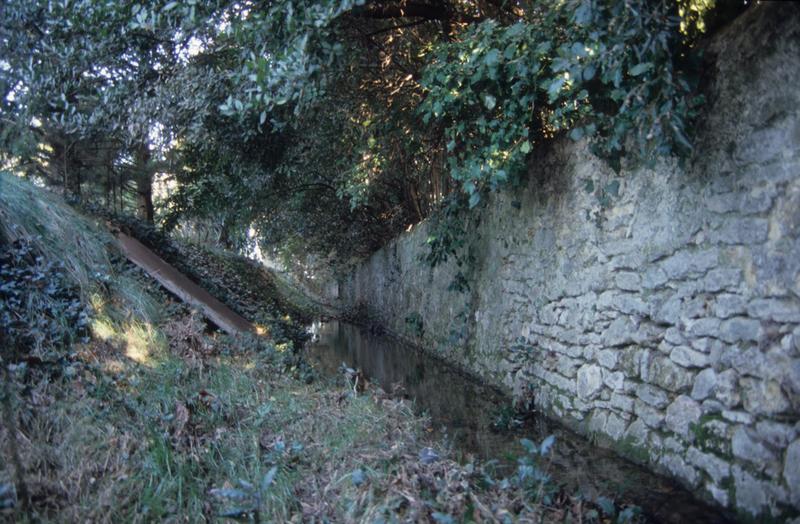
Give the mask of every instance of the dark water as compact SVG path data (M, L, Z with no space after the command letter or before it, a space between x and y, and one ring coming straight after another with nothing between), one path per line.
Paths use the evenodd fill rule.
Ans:
M495 460L510 466L523 451L518 439L528 438L538 443L549 435L555 435L556 443L548 472L556 481L593 499L599 494L613 499L618 503L639 505L649 521L671 523L713 523L730 522L726 516L696 499L688 492L667 479L653 474L641 467L622 459L612 452L592 445L584 438L542 417L524 422L522 426L512 431L498 432L491 425L511 400L499 392L481 384L434 357L384 336L375 335L350 324L334 321L314 324L315 340L306 348L314 367L327 376L336 376L342 363L352 368L360 369L370 382L377 383L390 392L399 385L414 402L417 409L429 415L437 433L452 443L454 452L463 455L471 454L483 460Z

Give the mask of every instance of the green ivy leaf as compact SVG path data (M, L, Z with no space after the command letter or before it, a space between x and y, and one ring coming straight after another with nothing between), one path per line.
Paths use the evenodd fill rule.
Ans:
M484 58L484 63L489 67L497 65L499 63L500 51L494 48L487 52Z
M564 77L557 77L549 84L547 90L549 98L551 102L555 101L561 89L564 85L566 81Z
M636 65L629 69L629 74L633 76L638 76L648 71L653 68L653 64L649 62L643 62L645 63L640 63Z
M273 483L276 476L278 470L277 466L273 466L265 475L261 483L260 489L263 491L267 490Z
M366 477L362 469L357 469L352 472L351 477L352 482L356 487L364 483L366 479Z

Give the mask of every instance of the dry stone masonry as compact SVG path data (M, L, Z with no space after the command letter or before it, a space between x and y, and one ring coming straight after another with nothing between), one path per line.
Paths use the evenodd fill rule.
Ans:
M563 141L534 161L525 186L494 196L475 227L471 249L477 260L469 272L471 288L466 294L446 290L457 269L447 265L431 270L419 261L429 229L425 223L377 253L339 287L343 302L364 307L390 327L486 380L502 386L520 398L531 397L539 409L586 434L595 436L630 458L676 478L710 500L752 519L796 517L800 504L800 148L800 20L796 4L768 3L754 7L713 40L708 51L708 104L694 158L681 168L677 161L663 161L652 168L629 169L617 174L587 151L586 145Z

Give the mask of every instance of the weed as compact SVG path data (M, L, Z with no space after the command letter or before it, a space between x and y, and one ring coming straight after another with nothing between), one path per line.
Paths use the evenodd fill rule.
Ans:
M423 318L420 313L415 311L406 316L404 320L409 333L417 338L422 337L425 331L424 326L424 322Z

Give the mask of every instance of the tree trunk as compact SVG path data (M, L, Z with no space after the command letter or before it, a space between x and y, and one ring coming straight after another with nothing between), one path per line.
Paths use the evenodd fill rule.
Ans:
M218 244L226 249L231 250L233 247L230 236L230 231L231 221L227 213L223 218L221 222L220 230L219 231Z
M79 167L72 157L73 155L73 145L67 137L53 135L48 139L52 149L50 164L50 176L52 180L60 180L65 194L69 196L79 198L81 193L81 189Z
M151 168L151 154L146 144L142 144L135 150L135 168L136 172L135 177L137 196L137 210L139 217L152 224L154 221L154 210L152 194L152 186L153 174Z

